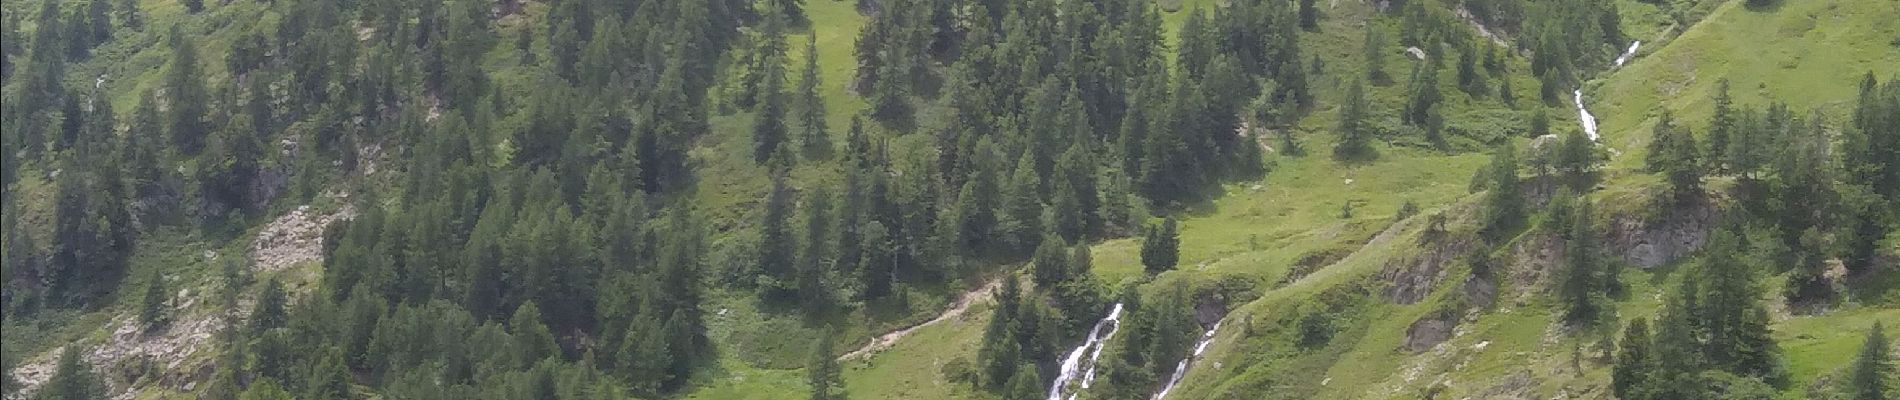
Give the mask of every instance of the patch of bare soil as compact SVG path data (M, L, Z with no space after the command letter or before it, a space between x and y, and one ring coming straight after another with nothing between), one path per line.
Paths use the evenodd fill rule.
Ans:
M924 327L960 317L967 311L969 307L977 302L991 298L993 293L1002 285L1002 279L1008 279L1012 277L1005 277L992 280L981 287L960 296L952 306L937 317L923 323L884 334L874 338L864 346L840 356L839 361L863 359L892 346L898 341Z

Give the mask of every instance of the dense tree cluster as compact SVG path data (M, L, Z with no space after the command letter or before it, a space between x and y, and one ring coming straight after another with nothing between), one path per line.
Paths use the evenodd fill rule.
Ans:
M1763 244L1744 239L1734 232L1723 230L1711 238L1705 255L1668 297L1651 333L1647 323L1639 319L1625 329L1614 365L1614 386L1620 399L1739 398L1744 391L1757 391L1749 388L1783 383L1787 374L1777 346L1770 333L1768 311L1762 301L1755 277L1764 264L1754 250Z

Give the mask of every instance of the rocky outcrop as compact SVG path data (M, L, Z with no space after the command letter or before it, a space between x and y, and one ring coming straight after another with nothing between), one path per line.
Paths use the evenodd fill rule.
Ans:
M261 230L250 246L253 270L261 272L278 271L303 262L320 261L322 256L324 233L335 221L352 219L355 215L354 207L346 206L326 214L318 214L305 205L275 219Z
M1619 257L1630 265L1647 269L1667 264L1701 249L1720 218L1720 212L1716 207L1704 204L1672 208L1655 218L1639 214L1620 214L1613 217L1608 230L1608 248L1617 252Z
M1431 249L1413 257L1390 263L1379 273L1379 279L1387 284L1382 293L1388 300L1398 304L1415 304L1430 294L1439 283L1445 279L1448 273L1447 269L1454 261L1466 256L1475 243L1469 237L1458 239L1448 239L1444 244L1430 245Z
M123 316L114 320L112 333L100 344L80 353L99 375L104 378L114 399L133 399L135 383L148 382L174 389L187 390L196 383L205 381L214 369L209 365L186 365L191 360L202 360L206 357L192 357L198 352L211 350L210 340L224 325L221 318L211 315L199 315L177 321L162 329L148 332L133 316ZM60 351L53 349L11 371L23 394L33 392L53 374ZM192 297L185 291L177 300L180 308L189 307Z
M1450 339L1458 322L1456 315L1449 312L1435 312L1414 322L1407 330L1402 349L1412 353L1420 353L1430 349Z

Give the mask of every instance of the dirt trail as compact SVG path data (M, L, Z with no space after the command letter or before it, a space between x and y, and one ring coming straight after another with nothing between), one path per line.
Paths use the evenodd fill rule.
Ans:
M840 356L837 360L844 361L867 358L876 353L892 346L898 341L920 329L934 324L959 317L965 313L972 304L991 298L993 293L1001 286L1003 277L992 280L981 287L960 296L951 307L935 318L920 324L894 331L878 336L862 347Z

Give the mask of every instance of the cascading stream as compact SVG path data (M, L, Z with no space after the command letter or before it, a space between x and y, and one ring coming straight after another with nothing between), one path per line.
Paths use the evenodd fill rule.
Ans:
M1616 66L1621 66L1631 59L1642 43L1641 41L1633 41L1622 55L1615 59L1614 64Z
M1119 321L1124 311L1122 303L1115 303L1105 317L1097 322L1090 331L1085 341L1070 351L1063 360L1058 376L1051 384L1047 400L1064 400L1063 391L1069 383L1082 376L1081 388L1087 389L1094 379L1097 362L1106 343L1119 329ZM1076 394L1071 394L1066 398L1074 399ZM1088 356L1084 367L1084 355Z
M1597 118L1586 108L1583 99L1581 89L1576 89L1573 93L1573 100L1579 114L1579 122L1588 138L1594 142L1599 139ZM1614 62L1615 66L1621 66L1632 58L1641 45L1641 41L1633 41L1623 54L1619 55Z
M1197 342L1192 353L1179 362L1164 387L1150 399L1152 400L1162 400L1175 388L1184 376L1192 362L1200 357L1211 343L1222 323L1217 321L1214 326L1207 330Z

